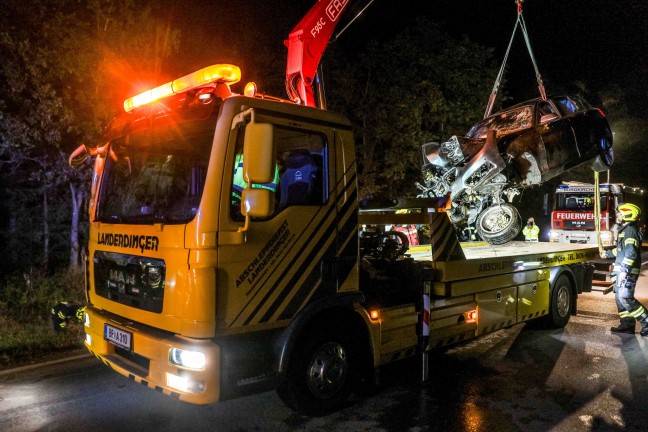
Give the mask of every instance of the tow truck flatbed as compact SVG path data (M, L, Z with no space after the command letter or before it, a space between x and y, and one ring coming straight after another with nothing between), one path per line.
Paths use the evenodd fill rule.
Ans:
M435 273L434 295L452 297L483 291L488 287L508 285L514 281L518 283L531 283L548 278L553 268L590 261L598 257L598 248L592 245L580 244L562 244L543 242L536 243L516 241L501 245L490 245L462 247L465 259L441 261L433 261L430 247L421 246L410 249L408 253L416 262L428 263ZM473 280L480 280L478 288ZM512 272L517 274L511 278Z

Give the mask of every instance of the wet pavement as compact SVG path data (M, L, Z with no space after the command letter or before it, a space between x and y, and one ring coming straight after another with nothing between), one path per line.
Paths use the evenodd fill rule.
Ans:
M577 309L578 315L606 318L614 319L618 319L618 314L613 291L608 291L602 286L594 286L592 292L587 293L583 293L578 296ZM648 308L648 252L645 246L642 255L642 268L635 292L635 298Z

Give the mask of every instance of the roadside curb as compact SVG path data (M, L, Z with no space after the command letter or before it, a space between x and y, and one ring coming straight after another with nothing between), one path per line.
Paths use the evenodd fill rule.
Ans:
M62 358L55 360L47 361L40 363L32 364L28 365L0 371L0 377L8 375L36 369L43 367L50 366L71 361L83 359L92 357L92 354L88 353L84 354Z

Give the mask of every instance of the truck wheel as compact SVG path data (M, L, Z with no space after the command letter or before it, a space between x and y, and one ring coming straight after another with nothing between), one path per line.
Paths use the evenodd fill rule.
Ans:
M494 205L487 208L478 216L476 223L476 230L480 237L485 241L491 244L504 244L514 239L519 233L521 229L521 218L516 208L509 204L506 203L498 205Z
M574 293L572 282L567 276L563 274L558 277L553 286L551 293L549 308L549 314L531 322L533 328L562 328L566 326L570 319L572 308L572 301Z
M359 375L357 369L360 365L357 347L350 336L330 331L332 332L314 332L302 340L303 344L295 349L293 358L289 361L284 378L277 388L277 392L286 405L304 415L311 416L321 416L341 408L347 400L356 381L354 377Z

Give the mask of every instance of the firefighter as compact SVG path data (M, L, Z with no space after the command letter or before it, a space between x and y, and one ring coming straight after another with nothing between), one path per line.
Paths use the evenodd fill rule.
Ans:
M643 305L635 299L634 294L641 267L641 257L640 250L643 239L638 226L638 222L641 212L636 205L627 203L619 205L616 215L616 220L619 225L616 248L601 252L601 258L615 258L612 274L616 274L616 281L614 286L615 298L621 323L616 327L611 328L611 332L635 334L635 321L639 321L641 325L640 336L648 336L648 313Z
M74 320L78 322L82 322L84 317L85 307L81 307L71 302L61 302L52 307L51 312L51 316L53 327L56 333L59 333L66 329L67 325L70 320Z
M415 224L399 224L391 226L391 230L397 231L403 233L407 238L410 246L415 246L419 245L419 237L417 228ZM403 209L396 210L396 214L409 214L411 210Z
M400 232L406 235L410 246L415 246L419 245L419 241L418 232L414 224L402 224L398 225L393 225L392 230Z
M523 230L523 234L525 237L525 241L530 242L538 242L539 231L540 231L539 227L536 225L533 217L529 217L527 224Z

